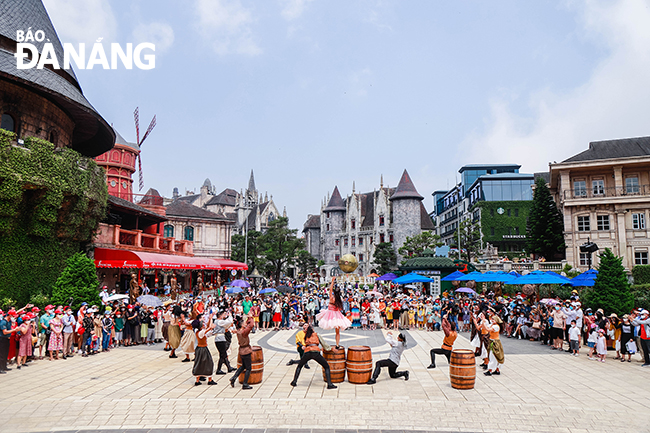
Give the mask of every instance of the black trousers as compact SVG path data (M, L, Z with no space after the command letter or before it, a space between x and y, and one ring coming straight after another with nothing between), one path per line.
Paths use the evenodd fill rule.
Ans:
M301 358L296 368L293 381L297 382L301 371L304 365L310 360L314 360L323 367L326 377L328 384L332 384L331 380L330 369L329 365L319 351L310 351L308 352L304 352L304 354Z
M250 375L252 367L252 354L245 355L241 355L242 364L237 370L231 380L235 380L243 372L245 372L243 385L248 385L248 382Z
M229 371L231 368L228 357L227 353L230 343L226 341L218 341L215 342L217 349L219 353L219 358L217 367L216 371L220 371L223 364Z
M650 364L650 339L645 339L639 338L642 347L644 359L644 364ZM643 326L645 325L640 325Z
M449 364L450 360L451 351L446 349L440 348L433 348L435 349L431 349L430 353L431 359L431 364L435 366L435 355L437 354L441 354L445 356Z
M396 369L399 366L389 359L384 360L376 361L374 373L373 371L372 379L376 380L380 374L382 368L387 366L389 373L390 378L397 378L405 376L407 374L404 372L397 372Z
M3 371L7 369L7 359L9 351L10 345L10 339L8 338L0 337L0 371Z

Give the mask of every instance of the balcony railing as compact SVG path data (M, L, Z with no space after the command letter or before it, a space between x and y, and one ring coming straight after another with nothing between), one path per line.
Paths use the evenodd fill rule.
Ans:
M520 273L527 271L541 270L542 271L561 271L567 262L541 262L537 261L529 262L522 262L518 263L507 261L509 262L485 263L472 263L480 272L491 271L504 271L509 272L514 270Z
M454 214L452 215L447 217L446 219L442 220L440 224L443 225L449 222L458 218L458 214Z
M96 244L105 247L113 247L138 250L143 251L184 255L189 255L193 254L193 242L185 240L177 240L173 238L166 238L161 235L145 233L141 230L131 230L123 229L118 225L111 225L101 223L99 229Z
M563 191L563 196L565 200L584 199L594 199L612 197L627 197L646 196L650 195L650 185L632 185L633 186L599 188L598 187L582 189L582 188Z

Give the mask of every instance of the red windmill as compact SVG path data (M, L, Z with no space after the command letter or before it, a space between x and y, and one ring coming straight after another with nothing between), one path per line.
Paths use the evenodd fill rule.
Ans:
M136 132L136 136L138 148L140 148L145 140L154 128L156 125L156 116L153 117L142 139L140 139L139 128L139 107L136 107L134 113L134 117ZM141 163L141 150L138 154L138 161L139 183L139 190L141 191L144 187L144 182Z

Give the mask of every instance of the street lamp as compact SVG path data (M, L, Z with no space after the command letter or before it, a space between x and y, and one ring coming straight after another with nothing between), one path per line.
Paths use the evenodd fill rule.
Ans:
M580 252L582 253L586 253L588 254L587 258L587 262L590 269L591 269L592 261L592 254L597 251L599 250L599 248L595 243L591 242L588 237L587 242L580 246Z

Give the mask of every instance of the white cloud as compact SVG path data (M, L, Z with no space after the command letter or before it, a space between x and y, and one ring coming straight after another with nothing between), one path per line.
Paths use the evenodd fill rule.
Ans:
M307 4L312 2L314 0L280 0L280 2L283 6L281 13L282 17L288 21L294 20L300 17L304 11Z
M585 82L570 91L558 92L547 89L540 89L527 96L532 113L530 117L520 117L514 112L510 101L505 98L497 98L491 102L491 117L487 122L485 132L470 135L461 146L461 160L465 163L481 161L488 162L517 162L523 164L522 171L548 170L548 163L565 159L587 148L590 141L650 135L650 126L647 115L650 98L650 88L647 84L647 74L650 68L650 11L643 0L626 0L613 2L608 0L584 0L570 4L578 10L580 28L576 30L581 36L603 46L608 53L599 63Z
M62 42L79 43L92 43L100 37L106 42L115 41L117 30L116 20L108 0L44 0L44 4L49 15Z
M196 0L195 7L199 20L199 26L204 37L212 41L212 46L217 54L222 55L233 53L248 55L252 56L260 54L262 50L255 42L252 35L251 25L254 21L250 11L243 6L239 0Z
M154 22L149 24L140 24L133 30L133 41L134 45L143 42L147 42L154 43L156 47L156 52L159 53L166 51L174 42L174 32L171 26L168 24L160 22Z

